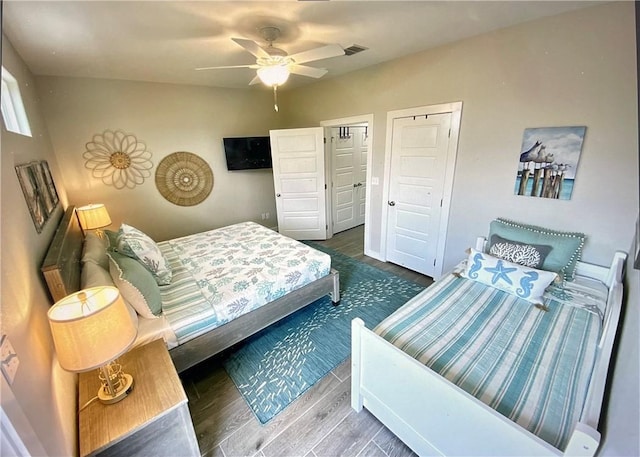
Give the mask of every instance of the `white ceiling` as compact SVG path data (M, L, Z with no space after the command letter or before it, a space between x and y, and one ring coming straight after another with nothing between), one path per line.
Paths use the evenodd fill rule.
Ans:
M283 36L274 44L290 54L333 43L346 47L356 44L369 48L360 54L330 58L307 65L329 69L328 78L489 31L595 4L591 1L371 1L364 0L299 1L40 1L4 0L3 31L34 74L117 79L215 86L246 89L255 72L247 68L203 71L194 71L195 67L254 64L255 58L230 39L234 37L262 40L257 30L265 26L278 26ZM311 78L293 75L287 84L291 87L313 82Z

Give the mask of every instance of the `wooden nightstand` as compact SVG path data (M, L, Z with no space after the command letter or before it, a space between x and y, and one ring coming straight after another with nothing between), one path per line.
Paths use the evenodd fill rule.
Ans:
M96 455L105 456L201 456L187 404L187 398L164 342L159 339L133 350L118 359L125 372L131 374L134 379L133 391L123 400L115 404L105 405L96 400L79 413L79 436L80 456ZM96 395L100 384L96 370L79 375L79 403L80 407Z

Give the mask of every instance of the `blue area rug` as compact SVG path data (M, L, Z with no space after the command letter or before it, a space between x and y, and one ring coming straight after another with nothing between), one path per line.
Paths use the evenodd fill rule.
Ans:
M328 296L322 298L250 338L223 363L226 370L261 423L265 424L350 355L350 326L352 318L361 317L368 328L372 328L425 287L348 257L328 248L309 242L308 244L331 255L333 268L340 272L341 303L333 307Z

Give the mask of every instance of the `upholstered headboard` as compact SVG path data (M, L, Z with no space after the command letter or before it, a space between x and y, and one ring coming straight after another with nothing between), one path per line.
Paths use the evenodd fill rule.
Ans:
M54 303L66 296L80 289L80 282L82 247L84 237L75 212L75 206L70 205L66 210L64 215L59 224L42 265L41 269Z

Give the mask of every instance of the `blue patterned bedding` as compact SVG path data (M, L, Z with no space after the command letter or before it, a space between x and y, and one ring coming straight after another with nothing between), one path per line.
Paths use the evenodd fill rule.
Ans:
M584 281L568 282L562 287L550 287L545 294L544 303L548 312L515 296L468 279L449 274L412 299L373 330L399 348L489 406L557 448L564 449L572 431L580 417L594 361L601 328L601 312L606 302L606 287Z
M331 258L326 254L253 222L245 222L218 229L157 243L171 266L173 277L170 285L160 287L163 305L163 311L180 344L209 331L328 274L330 270Z

